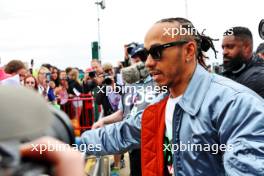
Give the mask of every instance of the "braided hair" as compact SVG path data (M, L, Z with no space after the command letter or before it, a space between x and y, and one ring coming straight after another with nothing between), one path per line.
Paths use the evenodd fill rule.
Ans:
M205 30L200 34L195 28L193 24L188 20L184 18L176 17L178 18L169 18L163 19L155 23L166 23L164 22L172 23L176 22L180 23L181 27L181 28L185 28L186 30L191 29L192 33L191 36L193 37L197 44L197 57L198 63L204 67L205 68L207 68L205 63L204 58L208 58L204 55L204 52L207 52L210 48L214 51L215 57L216 58L217 58L216 54L217 52L214 46L213 41L217 41L220 39L213 39L203 34Z

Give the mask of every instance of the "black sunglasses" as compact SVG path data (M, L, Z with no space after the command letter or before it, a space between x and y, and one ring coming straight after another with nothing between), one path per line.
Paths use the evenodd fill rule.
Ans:
M26 80L26 84L35 84L35 82L31 81L33 82L27 81Z
M177 41L168 43L160 45L161 44L156 44L151 46L151 47L148 51L145 47L144 50L144 59L146 60L149 54L151 55L153 59L158 61L159 60L161 59L162 55L162 51L167 48L175 46L180 46L189 42L190 41L184 40L179 40Z

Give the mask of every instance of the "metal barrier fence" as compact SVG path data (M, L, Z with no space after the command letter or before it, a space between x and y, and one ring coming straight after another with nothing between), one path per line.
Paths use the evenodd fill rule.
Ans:
M74 130L76 136L80 136L81 133L87 130L91 129L92 126L95 121L94 103L94 99L92 95L93 94L85 94L87 95L82 95L78 97L73 97L69 98L65 104L61 105L60 106L61 110L65 112L69 117L71 119ZM90 156L85 159L87 159L86 164L85 173L90 176L110 176L111 171L110 170L110 164L109 157L107 156L98 157L92 156Z
M75 134L76 136L80 136L81 133L87 130L91 129L92 126L95 120L94 117L94 99L91 94L85 94L87 95L82 95L78 97L73 97L69 98L67 102L65 104L61 105L60 106L61 110L65 112L69 117L71 119L74 130L75 130Z
M90 176L109 176L111 175L110 166L110 161L108 156L94 157L96 156L90 156L85 159L87 159L85 169L85 173Z

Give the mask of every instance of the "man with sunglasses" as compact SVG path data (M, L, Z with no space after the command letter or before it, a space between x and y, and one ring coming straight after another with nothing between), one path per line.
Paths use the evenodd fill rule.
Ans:
M146 62L146 66L155 81L161 86L168 86L170 94L157 103L147 107L143 113L141 123L142 127L141 134L142 166L142 171L143 175L151 176L176 175L206 175L210 176L215 175L264 175L263 163L264 159L264 101L256 93L241 85L230 80L217 75L208 73L200 64L203 56L201 53L205 51L206 46L203 42L205 38L201 34L169 35L166 31L169 29L176 29L187 28L187 26L193 26L191 22L182 18L171 18L161 20L154 24L150 29L145 37L144 47L147 58Z
M257 94L245 87L230 80L217 75L208 73L201 65L203 62L203 52L208 50L209 42L205 42L207 38L198 34L170 35L166 32L169 28L174 29L193 27L191 22L182 18L170 18L159 21L153 25L146 35L144 44L145 48L146 65L155 81L160 85L165 85L169 87L170 95L161 94L156 100L156 103L147 107L143 113L139 112L134 116L126 120L112 126L105 126L104 130L94 142L99 144L101 138L108 138L110 133L116 140L110 140L102 146L101 154L109 151L116 153L122 152L132 148L136 148L141 144L142 175L149 176L178 175L206 175L210 176L215 175L264 175L263 165L264 151L264 146L263 142L264 138L264 102ZM88 143L90 139L84 138L82 140ZM216 150L211 146L217 146ZM178 146L186 146L181 148Z

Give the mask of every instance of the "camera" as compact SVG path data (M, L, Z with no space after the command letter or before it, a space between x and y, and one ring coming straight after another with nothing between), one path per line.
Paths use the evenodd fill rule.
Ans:
M74 132L69 119L67 115L61 111L56 109L52 106L47 104L44 99L35 92L26 88L10 86L0 86L0 112L1 116L0 123L0 175L21 176L29 176L46 174L53 175L53 171L49 163L44 163L27 158L21 158L19 150L20 145L26 142L29 142L43 136L50 136L58 139L70 145L74 144L75 140Z
M93 79L94 78L96 77L96 71L91 71L89 72L88 73L89 77Z
M113 81L111 75L107 74L104 74L104 79L103 84L107 85L111 85Z
M132 45L129 54L131 58L138 58L143 62L145 62L147 58L146 55L144 48L144 45L142 44L135 44L137 45Z
M141 47L138 52L137 50L136 53L130 57L136 58L134 57L139 57L142 62L146 62L147 58L147 57L143 49L141 51Z
M127 44L127 51L130 56L132 51L132 50L138 46L138 44L134 42Z
M264 19L262 19L259 24L259 29L258 27L259 36L262 37L260 38L264 40Z
M121 62L122 67L119 68L121 68L126 66L125 63L125 61L121 61L120 64Z

